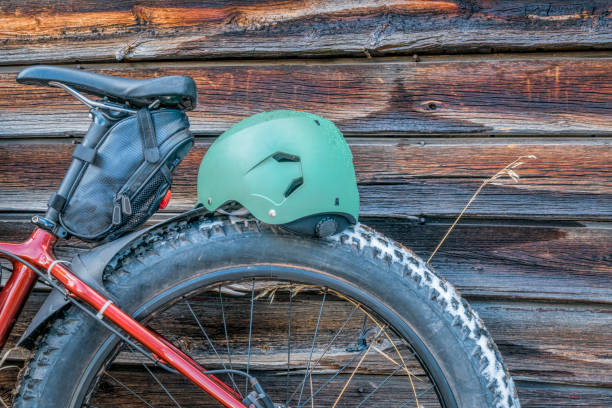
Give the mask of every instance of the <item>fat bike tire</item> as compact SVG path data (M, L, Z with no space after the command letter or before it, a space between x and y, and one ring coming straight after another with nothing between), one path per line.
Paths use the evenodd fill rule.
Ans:
M435 383L441 405L471 408L486 407L520 407L514 384L491 337L478 315L448 282L434 273L424 262L408 249L362 224L358 224L334 236L324 239L305 238L249 218L204 215L166 225L147 233L116 255L106 268L104 275L105 287L119 299L121 309L143 320L170 298L184 296L199 279L227 280L239 274L246 279L264 274L270 278L303 282L329 288L364 305L410 342L419 360ZM35 352L22 373L13 403L13 407L73 407L88 406L92 391L97 385L102 367L117 354L118 339L76 307L68 307L52 321L38 339Z

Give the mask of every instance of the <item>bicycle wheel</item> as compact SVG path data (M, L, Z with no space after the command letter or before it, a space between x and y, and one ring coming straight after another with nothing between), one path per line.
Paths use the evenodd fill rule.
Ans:
M250 219L238 221L202 215L150 232L114 258L105 271L105 285L120 301L121 307L178 346L207 369L231 369L244 371L256 377L276 404L289 407L519 407L514 385L481 321L449 284L435 275L413 253L361 224L326 240L306 239ZM163 407L220 406L217 402L181 376L160 369L76 308L69 308L50 325L21 378L14 407L40 406L75 407L142 406ZM244 377L237 374L223 374L218 376L243 396L248 388Z

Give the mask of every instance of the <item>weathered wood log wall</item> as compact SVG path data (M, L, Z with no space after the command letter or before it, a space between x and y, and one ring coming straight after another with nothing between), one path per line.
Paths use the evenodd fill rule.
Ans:
M518 170L523 179L485 188L432 262L436 269L458 287L483 317L518 385L523 407L612 406L612 1L589 0L533 2L525 0L423 1L419 0L257 1L224 2L166 1L0 1L0 239L20 240L28 235L30 215L42 212L69 162L72 149L89 125L85 108L59 90L18 85L14 80L22 66L37 63L66 64L97 72L135 77L186 74L195 78L199 92L199 107L189 114L198 143L178 171L170 207L158 219L191 207L195 198L195 179L198 163L215 136L240 119L263 110L284 108L310 111L331 118L346 135L354 155L362 199L361 220L400 241L426 258L481 181L521 155L537 155ZM29 303L12 339L13 343L45 296L38 291ZM5 400L14 384L15 372L0 371L0 387ZM72 239L61 244L58 252L66 257L85 246Z

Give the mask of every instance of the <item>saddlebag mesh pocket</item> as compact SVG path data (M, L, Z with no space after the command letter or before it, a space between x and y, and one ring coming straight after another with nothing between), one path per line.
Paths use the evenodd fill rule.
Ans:
M93 158L85 164L70 191L60 212L59 220L68 233L84 240L91 241L111 240L133 230L147 220L158 208L160 203L171 186L173 171L188 152L193 144L193 138L186 115L180 110L163 109L151 112L144 108L137 115L120 120L110 128L97 144Z

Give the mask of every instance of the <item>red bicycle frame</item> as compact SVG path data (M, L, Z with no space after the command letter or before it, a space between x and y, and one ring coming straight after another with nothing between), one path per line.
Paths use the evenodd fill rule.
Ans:
M28 239L21 243L12 243L0 242L0 249L12 254L40 269L46 271L61 283L66 289L68 296L85 302L98 312L98 318L107 318L144 346L162 361L184 375L226 407L245 408L238 394L222 381L206 372L204 368L161 336L141 325L106 298L93 289L71 272L68 268L57 261L53 254L53 249L58 237L42 229L36 228ZM0 293L0 349L3 347L22 308L37 280L38 275L25 265L1 253L2 258L10 259L13 264L13 272L7 283Z

